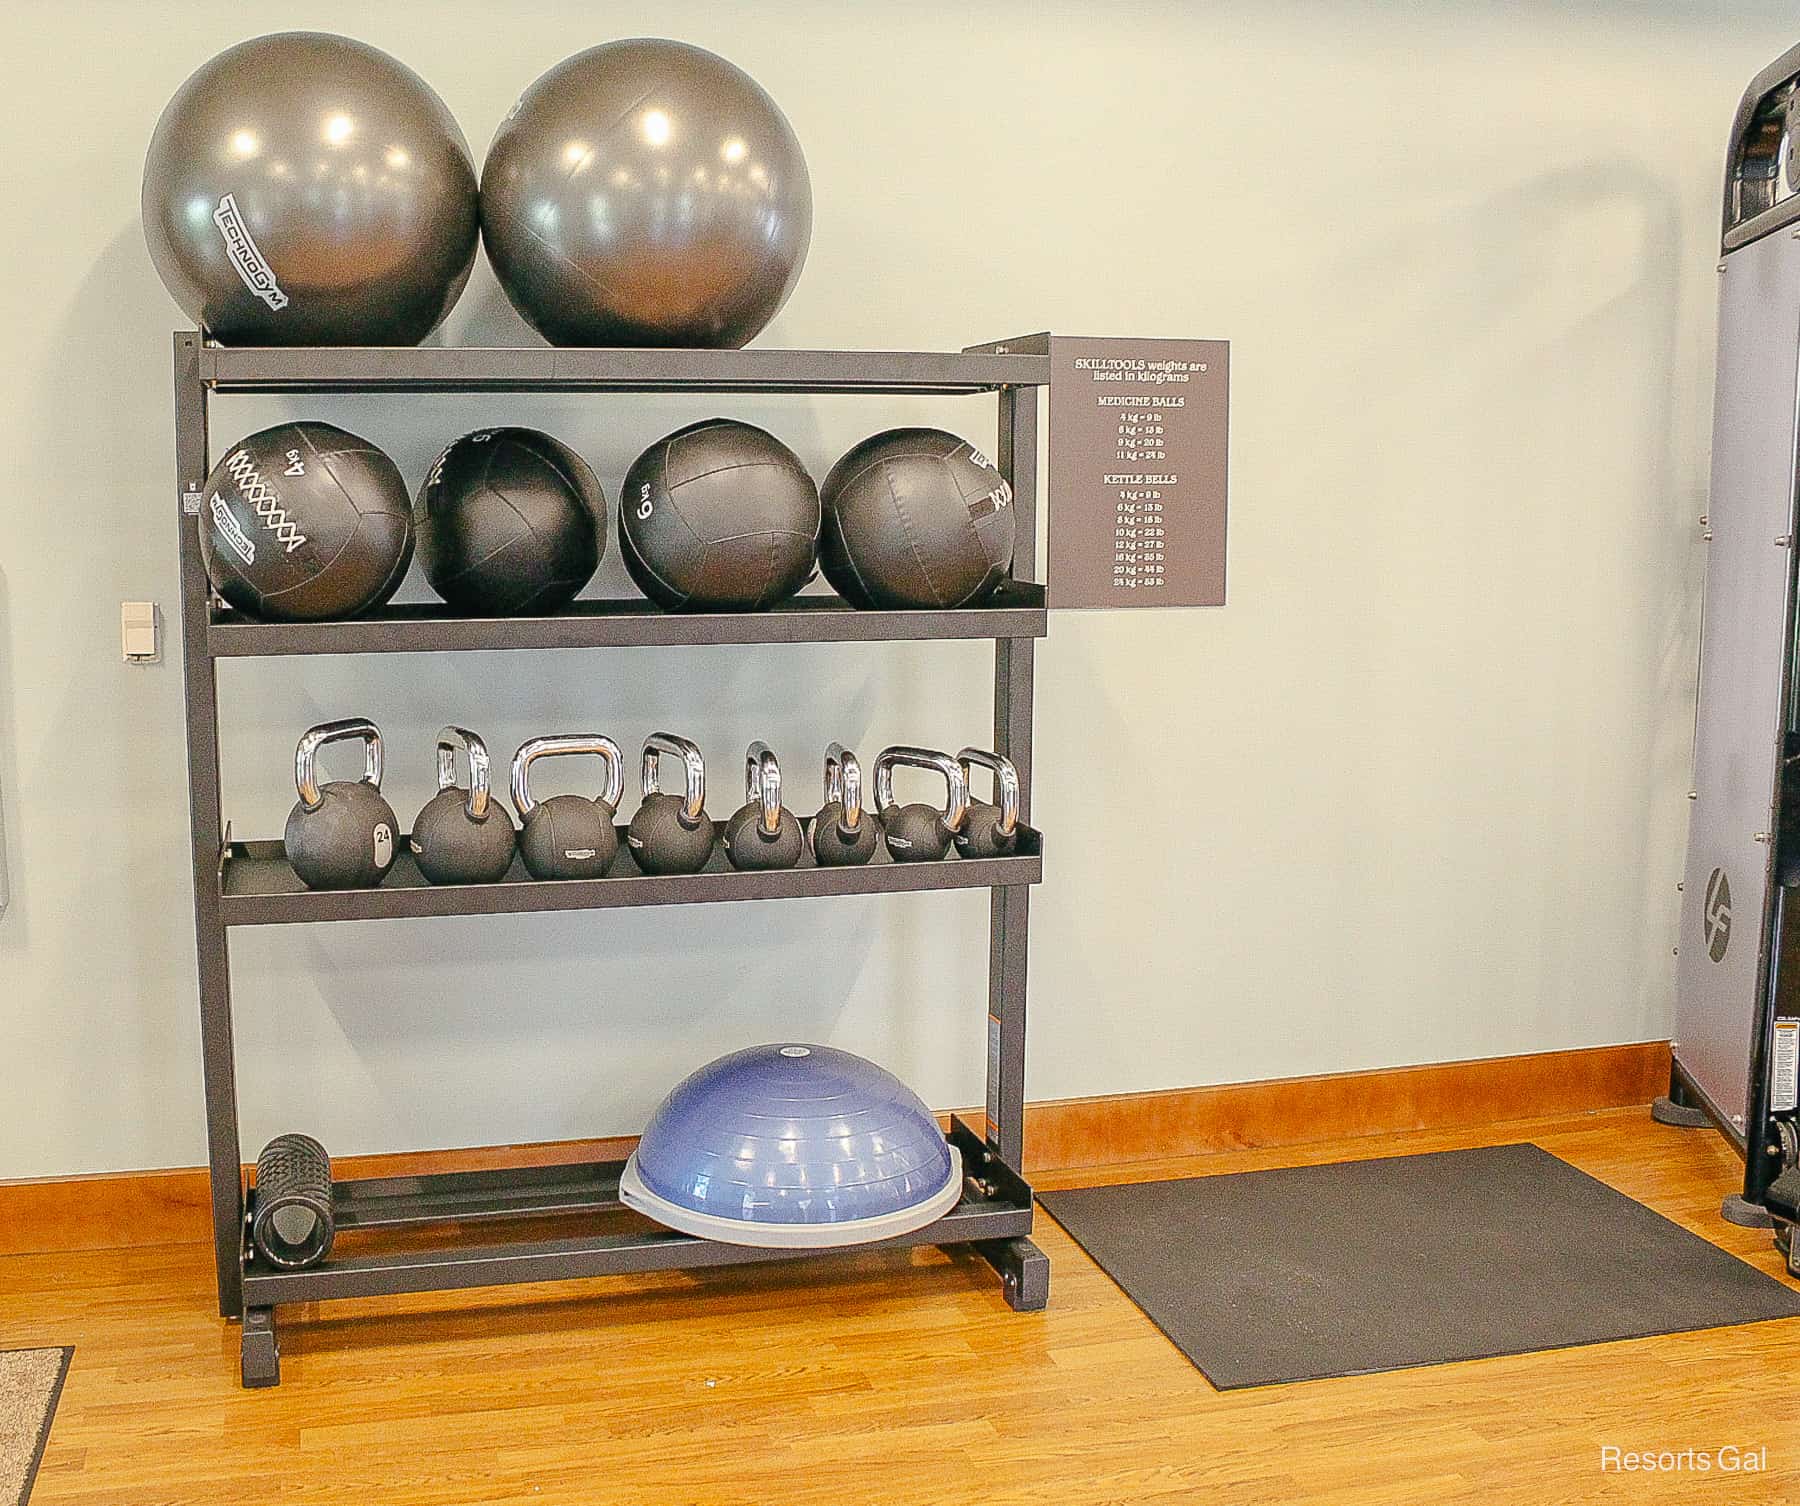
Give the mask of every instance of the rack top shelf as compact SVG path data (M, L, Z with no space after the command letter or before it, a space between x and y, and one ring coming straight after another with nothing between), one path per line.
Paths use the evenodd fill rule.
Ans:
M213 392L637 391L969 394L1048 384L1049 357L1032 353L747 349L388 347L227 347L200 345L199 378ZM199 341L197 332L177 337Z

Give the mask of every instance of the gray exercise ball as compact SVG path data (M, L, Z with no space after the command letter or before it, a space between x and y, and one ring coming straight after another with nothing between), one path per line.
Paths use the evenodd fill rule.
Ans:
M214 57L186 81L161 114L146 157L141 202L146 241L160 277L181 307L214 339L235 344L417 344L441 322L467 282L478 236L477 184L466 140L445 105L423 80L395 59L363 43L329 33L287 32L249 40Z
M503 287L521 315L555 345L742 347L779 312L798 278L811 239L811 184L799 142L781 110L754 80L726 60L697 47L661 39L636 39L593 47L558 64L526 89L494 137L482 170L480 202L483 241Z

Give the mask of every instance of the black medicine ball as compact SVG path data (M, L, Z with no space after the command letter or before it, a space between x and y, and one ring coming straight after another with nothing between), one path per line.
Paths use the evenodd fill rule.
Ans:
M990 461L966 441L936 428L900 428L877 434L855 446L831 469L822 488L824 516L819 563L830 584L848 601L863 608L954 608L978 603L990 595L1010 572L1015 540L1015 517L1011 487Z
M475 616L555 612L574 598L592 577L606 546L606 498L592 471L572 449L546 434L528 428L504 427L476 431L455 441L433 464L420 490L414 514L422 566L432 587L455 609Z
M756 609L768 607L795 593L813 574L821 516L818 489L798 457L775 437L749 424L714 418L685 427L650 446L629 469L620 497L621 551L631 575L645 594L666 608Z
M403 479L391 460L371 443L328 423L293 422L266 429L234 445L207 478L200 522L200 544L206 572L217 592L235 608L271 620L322 620L356 616L390 599L403 579L412 556L411 508Z

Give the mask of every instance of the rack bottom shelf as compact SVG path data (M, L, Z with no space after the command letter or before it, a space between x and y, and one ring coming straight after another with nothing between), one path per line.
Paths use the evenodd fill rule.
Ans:
M280 1270L252 1257L244 1265L244 1384L275 1385L279 1375L272 1308L286 1304L570 1279L671 1269L693 1269L815 1256L833 1251L774 1249L734 1245L655 1228L634 1228L561 1237L338 1256L305 1271ZM341 1228L348 1231L617 1210L620 1161L567 1167L344 1182L333 1188ZM961 1120L953 1120L951 1137L963 1153L967 1177L963 1197L951 1211L925 1228L858 1249L973 1243L1001 1275L1009 1305L1024 1311L1047 1303L1048 1263L1029 1241L1034 1209L1030 1188Z

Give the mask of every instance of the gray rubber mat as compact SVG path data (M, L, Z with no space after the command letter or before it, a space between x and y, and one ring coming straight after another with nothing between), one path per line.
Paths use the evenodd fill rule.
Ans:
M1800 1316L1799 1293L1533 1145L1518 1145L1046 1193L1041 1204L1217 1388L1228 1389L1370 1372Z

